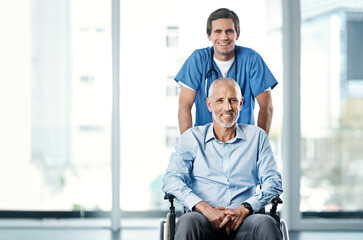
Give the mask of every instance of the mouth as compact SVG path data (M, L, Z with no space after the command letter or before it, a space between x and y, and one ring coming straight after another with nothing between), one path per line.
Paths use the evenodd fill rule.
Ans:
M228 117L226 118L233 117L234 113L232 112L228 112L226 113L222 113L221 116L224 117Z
M227 46L231 43L229 42L221 42L223 43L218 43L218 45L223 46Z

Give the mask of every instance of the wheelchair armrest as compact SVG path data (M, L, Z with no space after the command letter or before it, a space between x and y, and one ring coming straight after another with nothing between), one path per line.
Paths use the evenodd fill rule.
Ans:
M278 196L274 198L273 198L271 202L274 206L275 203L277 207L278 204L282 204L283 202L279 196Z
M175 217L175 211L174 202L175 196L171 194L167 193L165 193L164 198L164 200L169 200L170 204L170 213L174 215Z
M164 198L164 200L172 200L176 197L174 195L167 193L165 193Z
M276 211L277 211L277 208L278 204L282 204L283 202L279 196L276 196L276 197L272 199L272 202L271 200L272 207L270 211L270 216L272 216L279 224L280 222L280 218Z
M175 228L175 221L176 217L174 203L175 196L171 194L167 193L165 193L164 198L164 200L169 200L170 204L170 211L167 215L167 223L168 235L167 239L174 240Z

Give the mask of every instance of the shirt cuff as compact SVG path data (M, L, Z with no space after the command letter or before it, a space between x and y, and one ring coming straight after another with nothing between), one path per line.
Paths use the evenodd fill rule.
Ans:
M195 91L195 90L187 85L180 81L177 83L181 86L183 86L191 90Z
M250 204L254 212L255 213L260 211L264 206L264 204L259 200L258 199L256 196L254 196L250 198L245 201L246 202Z
M196 195L194 194L189 194L189 195L185 197L185 204L188 209L189 207L189 210L192 210L195 205L200 202L204 200L202 199Z

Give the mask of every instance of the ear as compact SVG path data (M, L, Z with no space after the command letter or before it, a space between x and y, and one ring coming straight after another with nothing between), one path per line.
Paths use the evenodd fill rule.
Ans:
M207 37L209 41L211 41L211 37L207 32Z
M206 100L207 106L209 111L212 112L212 108L211 103L208 97Z
M239 33L236 38L236 42L239 38Z
M244 100L243 96L240 102L239 109L242 110Z

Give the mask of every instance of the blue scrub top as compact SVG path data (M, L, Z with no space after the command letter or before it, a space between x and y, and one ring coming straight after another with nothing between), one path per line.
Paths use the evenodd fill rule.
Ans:
M278 83L266 64L258 53L252 49L239 46L235 46L237 62L237 81L235 78L236 60L232 65L226 77L236 80L241 88L242 95L244 98L244 103L237 122L243 124L255 124L254 114L255 98L264 91L269 88L273 89ZM175 81L188 87L197 92L195 101L196 113L195 126L204 125L213 121L212 116L207 107L206 101L203 98L207 98L209 88L212 82L217 79L216 74L210 73L207 80L207 73L211 67L211 54L214 48L210 47L195 50L185 62L175 78ZM214 61L214 68L218 73L219 77L223 76L217 65Z

